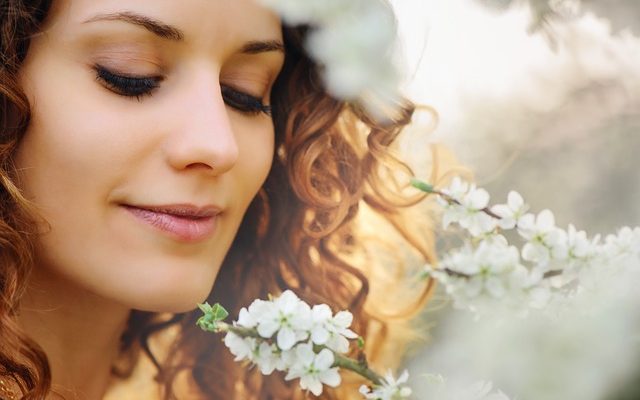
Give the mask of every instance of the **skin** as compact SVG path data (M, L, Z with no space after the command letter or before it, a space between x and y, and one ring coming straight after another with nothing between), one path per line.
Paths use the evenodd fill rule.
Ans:
M223 85L259 98L268 105L271 87L283 63L283 53L277 50L245 55L241 49L249 41L282 41L278 17L250 0L139 0L135 1L55 0L42 35L34 37L21 73L21 83L32 105L32 120L16 155L22 189L37 206L46 223L38 240L33 276L21 307L20 324L48 353L55 387L70 398L101 399L109 385L109 368L117 354L118 342L131 309L162 312L188 311L206 298L247 208L268 174L273 154L274 136L272 120L268 115L243 113L225 102L220 89ZM179 240L134 217L121 204L141 205L186 204L220 206L215 233L196 243ZM96 75L96 63L120 74L164 78L150 96L126 97L111 90ZM132 11L181 30L181 40L163 38L134 23L114 19L95 20L96 15Z

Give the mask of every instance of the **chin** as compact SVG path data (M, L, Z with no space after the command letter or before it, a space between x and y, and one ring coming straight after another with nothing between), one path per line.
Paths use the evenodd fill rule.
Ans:
M170 282L147 282L144 287L146 289L131 293L130 299L124 299L130 308L136 309L142 311L166 313L181 313L190 311L197 308L197 304L205 301L209 294L213 285L213 280L205 279L194 280L192 276L189 280L181 280Z
M153 298L139 299L139 300L131 303L131 308L142 311L165 313L181 313L191 311L197 308L197 304L204 302L209 292L203 295L195 295L192 293L183 293L179 295L169 294L165 297L159 298Z

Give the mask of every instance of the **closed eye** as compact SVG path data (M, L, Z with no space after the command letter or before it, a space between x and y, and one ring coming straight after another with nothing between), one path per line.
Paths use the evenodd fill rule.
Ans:
M251 114L256 114L263 113L270 116L271 114L271 106L265 104L259 98L225 85L221 85L221 90L222 96L226 104L239 111Z
M115 73L99 65L95 65L96 75L96 79L102 83L110 90L122 96L129 97L134 97L140 101L142 96L151 95L153 91L159 87L163 77L161 76L146 76L124 75Z
M95 65L96 79L109 90L121 96L135 98L140 102L144 96L151 96L155 90L159 88L161 83L165 78L161 76L146 76L126 75L114 72L100 65ZM263 103L261 99L234 88L227 85L221 85L221 94L226 105L244 114L255 115L262 113L271 116L271 107Z

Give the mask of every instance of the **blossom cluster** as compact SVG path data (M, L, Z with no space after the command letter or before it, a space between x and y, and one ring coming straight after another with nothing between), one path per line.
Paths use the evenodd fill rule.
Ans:
M460 248L450 251L436 267L428 266L428 273L443 284L457 307L477 311L502 312L506 306L519 311L525 311L529 308L541 308L552 302L562 301L579 293L602 279L602 273L614 273L616 266L629 264L620 262L622 258L638 259L640 255L640 228L623 227L615 235L588 237L586 232L577 230L572 224L566 230L556 226L554 215L549 209L536 214L530 213L529 208L519 193L511 190L505 204L489 205L490 196L487 191L455 177L449 187L435 192L439 195L438 200L444 207L443 225L446 229L453 224L458 225L472 237ZM510 244L505 235L510 230L515 231L523 243L521 249Z
M360 101L373 115L382 116L386 107L392 107L399 82L399 70L391 61L396 37L395 20L391 6L385 0L313 0L309 1L287 0L260 0L263 4L278 13L288 25L307 25L312 28L305 44L306 50L323 69L323 76L328 92L341 99Z
M206 305L200 307L205 313L198 325L208 330L226 331L224 343L235 357L235 361L248 361L257 366L263 375L270 375L274 370L286 372L285 380L299 379L300 387L318 396L323 392L323 385L337 387L341 382L338 365L344 368L354 367L356 371L367 368L344 356L349 350L349 341L358 338L357 334L350 329L353 317L349 311L340 311L334 315L328 305L322 304L311 307L289 289L280 295L268 301L257 299L247 308L241 308L237 321L230 325L218 322L226 317L226 312L214 317L218 306L213 307ZM361 390L366 399L393 400L404 399L411 393L410 389L402 386L409 376L405 373L396 381L390 373L369 391L365 385Z

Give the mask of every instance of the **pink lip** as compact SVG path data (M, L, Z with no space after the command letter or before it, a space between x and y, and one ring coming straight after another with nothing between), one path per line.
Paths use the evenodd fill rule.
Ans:
M200 207L189 205L143 206L136 206L121 204L125 209L140 220L168 234L172 237L180 241L187 242L196 242L201 241L212 235L215 231L217 219L220 209L214 206Z

